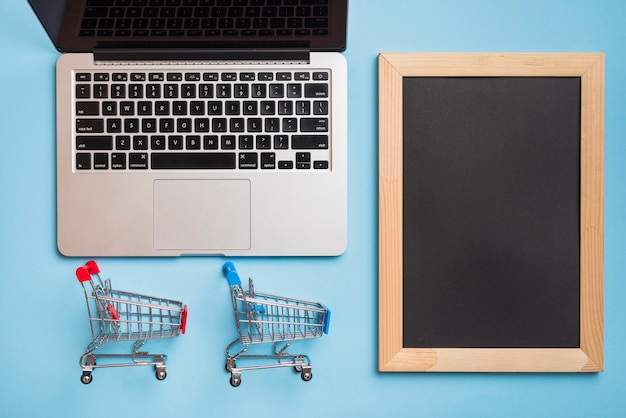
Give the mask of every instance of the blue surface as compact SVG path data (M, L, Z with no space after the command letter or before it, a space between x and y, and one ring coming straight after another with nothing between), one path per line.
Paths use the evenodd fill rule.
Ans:
M241 387L231 388L224 367L226 346L236 335L229 288L222 272L223 258L121 259L98 259L104 278L111 278L115 288L181 300L189 305L189 322L185 336L159 342L149 342L145 349L167 352L168 379L159 383L149 368L98 369L90 386L81 385L78 359L88 341L89 331L82 291L73 273L85 260L60 257L55 246L55 156L54 65L58 56L25 0L0 1L0 142L0 322L0 417L143 416L231 416L250 413L256 416L287 417L538 416L626 416L626 358L623 348L626 344L626 261L624 257L626 194L626 2L622 0L506 0L369 1L351 0L347 56L349 68L349 239L347 252L338 258L254 258L233 260L242 277L254 276L256 290L322 302L333 310L333 328L322 339L293 343L312 358L314 379L303 383L296 374L284 369L244 373ZM383 51L491 52L594 51L606 52L606 109L605 372L597 374L379 374L377 366L377 53ZM85 202L84 211L99 202Z

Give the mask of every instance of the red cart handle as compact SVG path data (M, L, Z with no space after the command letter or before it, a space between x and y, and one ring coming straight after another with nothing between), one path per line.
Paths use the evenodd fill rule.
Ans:
M95 261L91 260L85 264L85 266L88 270L90 274L96 274L100 273L100 270L98 266Z
M88 281L92 279L91 274L98 274L100 271L95 261L90 260L83 266L79 267L76 271L76 275L79 281L79 282L83 282Z
M76 271L76 275L78 279L78 281L82 283L83 282L91 280L91 276L88 271L86 267L82 266L78 267Z

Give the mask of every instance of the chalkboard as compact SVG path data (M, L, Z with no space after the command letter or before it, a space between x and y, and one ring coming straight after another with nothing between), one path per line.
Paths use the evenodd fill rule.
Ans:
M379 167L379 370L384 371L599 371L603 369L603 133L604 55L587 54L380 54L379 59L380 162Z

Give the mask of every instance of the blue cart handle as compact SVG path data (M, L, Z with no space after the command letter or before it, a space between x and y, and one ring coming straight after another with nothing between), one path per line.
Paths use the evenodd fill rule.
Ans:
M223 266L223 272L230 286L241 286L241 281L239 276L234 265L230 262L226 262Z

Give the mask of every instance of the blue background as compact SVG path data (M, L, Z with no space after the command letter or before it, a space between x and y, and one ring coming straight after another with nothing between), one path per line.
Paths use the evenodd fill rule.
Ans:
M334 311L330 334L320 339L293 344L312 357L314 377L308 384L287 369L244 373L241 387L231 388L224 368L224 348L236 335L227 285L220 272L223 258L98 258L103 273L119 289L173 298L186 302L191 307L187 334L178 338L148 343L146 349L168 353L168 378L159 383L149 368L96 369L92 385L81 385L78 359L90 337L82 291L73 270L87 260L61 257L56 249L54 66L58 55L25 0L3 0L0 4L0 258L0 415L4 417L35 416L167 416L221 416L234 415L315 417L324 416L366 417L449 416L626 416L625 295L626 291L624 252L626 189L624 178L626 174L626 2L619 0L522 0L351 1L347 56L349 71L349 238L347 253L337 258L254 258L233 260L243 277L254 276L257 290L323 302ZM605 372L597 374L380 374L377 370L377 56L380 51L442 52L485 51L492 52L593 51L606 52L606 143L605 318ZM76 210L88 210L99 202L87 202Z

